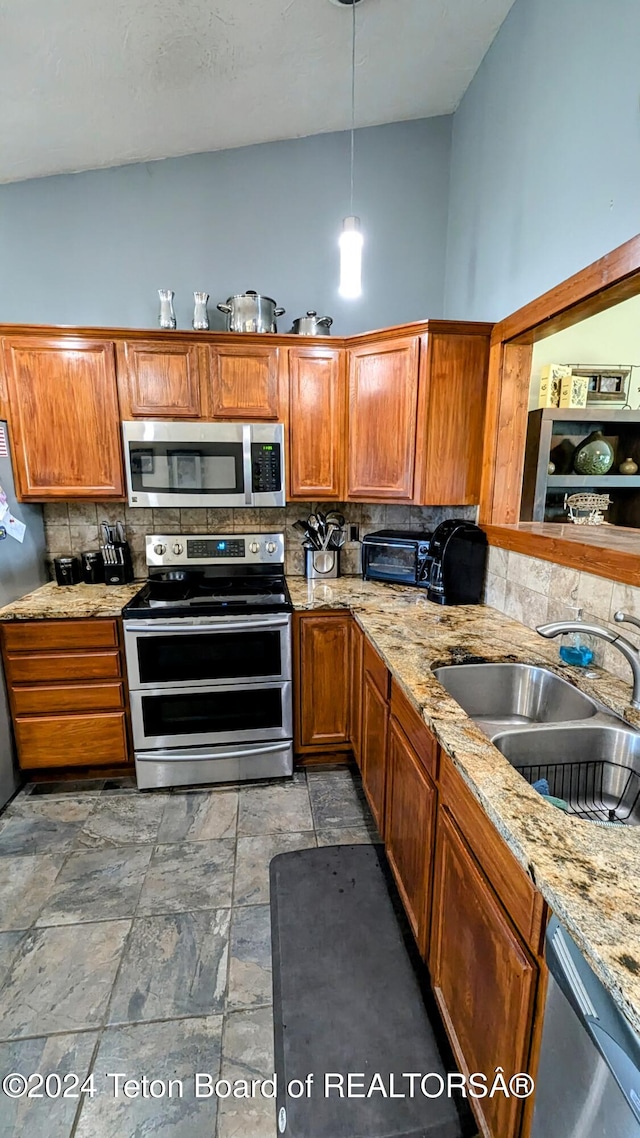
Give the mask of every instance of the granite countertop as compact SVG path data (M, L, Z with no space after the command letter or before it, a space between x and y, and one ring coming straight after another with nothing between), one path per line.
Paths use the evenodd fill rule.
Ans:
M561 664L555 642L545 640L525 626L486 606L446 608L431 604L420 590L344 577L329 584L290 577L288 582L295 610L343 609L351 611L392 672L394 677L447 753L518 861L528 872L555 913L566 926L633 1026L640 1031L640 827L603 828L564 814L531 789L434 678L433 665L474 660L529 662L550 668L640 728L640 716L629 707L630 686L605 671L591 667L588 672ZM117 616L139 587L139 582L123 587L46 585L0 610L0 620Z
M119 617L124 606L141 587L142 582L138 581L127 585L87 585L83 583L72 586L58 586L54 581L46 584L0 609L0 621L22 621L40 619L70 619L99 617L110 618Z

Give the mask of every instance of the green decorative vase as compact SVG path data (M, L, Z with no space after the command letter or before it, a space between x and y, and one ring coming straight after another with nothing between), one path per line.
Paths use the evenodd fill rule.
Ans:
M610 471L614 462L614 452L612 447L604 438L601 431L593 431L576 449L573 459L574 470L578 473L584 475L604 475Z

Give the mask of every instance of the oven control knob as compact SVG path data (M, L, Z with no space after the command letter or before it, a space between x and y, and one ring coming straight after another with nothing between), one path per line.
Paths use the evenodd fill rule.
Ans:
M158 543L154 545L154 553L159 556L161 556L166 553L167 549L166 545L162 543Z
M257 554L259 551L259 544L256 542L251 542L249 546L249 549L252 554Z
M266 546L267 552L270 554L276 553L277 547L276 543L272 542L268 542Z
M176 555L180 555L183 551L183 545L177 542L172 545L172 552Z

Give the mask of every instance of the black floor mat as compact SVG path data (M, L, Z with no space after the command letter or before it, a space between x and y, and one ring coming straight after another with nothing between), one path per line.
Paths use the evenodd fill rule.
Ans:
M476 1131L466 1106L444 1095L430 1099L423 1096L416 1080L414 1098L404 1073L439 1073L446 1080L447 1071L455 1071L436 1012L425 999L396 910L382 846L353 845L304 850L275 856L270 866L276 1072L278 1080L278 1115L280 1131L290 1138L465 1138ZM347 1074L361 1075L356 1091L366 1096L371 1087L383 1086L389 1096L393 1074L397 1098L385 1097L377 1088L367 1097L347 1097ZM292 1079L305 1080L310 1072L314 1077L310 1097L295 1098L285 1092ZM325 1095L325 1074L344 1075L344 1097L340 1097L334 1080L330 1095ZM438 1082L432 1078L425 1086L433 1094Z

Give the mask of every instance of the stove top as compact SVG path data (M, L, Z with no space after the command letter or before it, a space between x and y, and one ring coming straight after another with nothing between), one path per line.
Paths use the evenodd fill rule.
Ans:
M289 612L293 609L284 574L284 544L282 535L181 536L162 537L157 535L147 538L147 562L150 574L148 580L123 610L124 619L166 619L212 615L235 615L257 613Z

